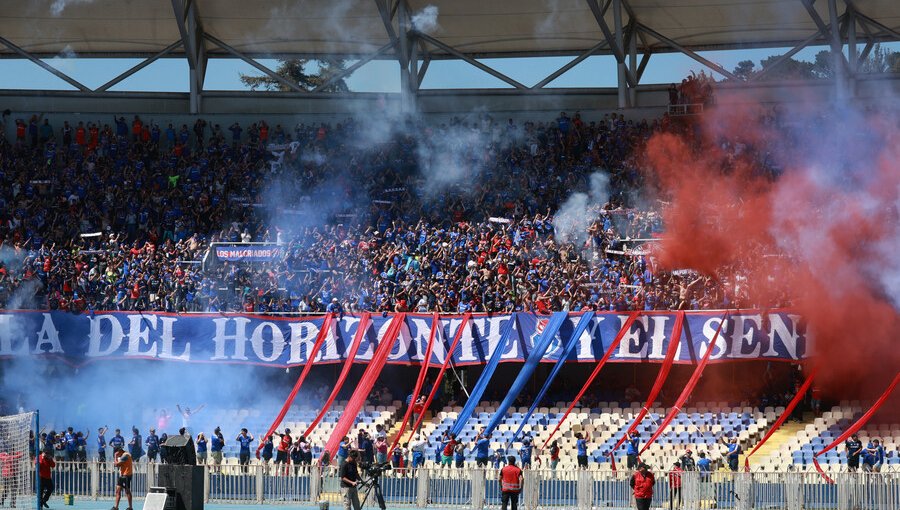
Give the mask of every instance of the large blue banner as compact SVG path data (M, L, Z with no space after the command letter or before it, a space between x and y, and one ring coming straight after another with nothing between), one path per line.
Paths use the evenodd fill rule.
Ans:
M0 357L25 356L55 356L75 365L110 359L150 359L211 363L245 363L287 368L307 363L308 354L323 326L324 317L274 317L234 314L183 314L111 312L78 315L62 312L0 312ZM730 312L711 356L712 361L759 359L786 361L801 360L810 354L805 322L793 312ZM502 347L501 362L522 362L530 355L550 318L525 312L512 315L474 316L462 332L460 342L451 357L457 366L483 364L498 346L506 323L514 318L513 330ZM462 322L462 316L441 316L435 325L433 315L408 315L387 361L394 364L421 364L432 326L438 329L430 364L439 365ZM613 362L662 362L670 339L677 312L647 312L636 318L609 361ZM629 315L612 312L595 314L567 360L573 362L593 362L601 358ZM676 362L693 363L704 355L724 314L720 312L687 312ZM344 360L361 318L347 315L334 322L314 363L335 363ZM377 315L373 317L356 357L361 364L370 359L390 324L390 316ZM563 353L563 339L570 339L582 314L570 312L540 361L556 362Z

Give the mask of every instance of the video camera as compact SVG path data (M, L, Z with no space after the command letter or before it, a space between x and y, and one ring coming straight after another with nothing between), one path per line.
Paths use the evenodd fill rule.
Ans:
M372 478L377 478L381 476L386 472L392 469L391 463L387 462L380 463L361 463L360 466L364 472L365 472Z

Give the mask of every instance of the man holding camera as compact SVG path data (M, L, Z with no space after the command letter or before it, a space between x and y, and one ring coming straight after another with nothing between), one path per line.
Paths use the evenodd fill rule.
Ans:
M358 457L358 452L354 451L350 451L346 461L340 466L340 484L343 497L344 505L345 510L350 510L352 505L353 510L360 510L360 505L357 486L361 479L359 474L357 461Z

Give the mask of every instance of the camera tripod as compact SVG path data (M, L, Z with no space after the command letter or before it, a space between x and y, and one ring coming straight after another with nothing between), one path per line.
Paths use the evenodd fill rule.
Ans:
M374 491L375 499L378 505L381 510L386 510L386 506L380 482L380 476L373 476L373 477L363 480L359 483L357 488L365 490L364 496L360 504L360 508L363 508L371 493Z

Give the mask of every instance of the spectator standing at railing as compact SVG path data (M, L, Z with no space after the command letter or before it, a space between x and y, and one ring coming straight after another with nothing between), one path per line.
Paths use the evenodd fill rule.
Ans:
M862 453L863 447L858 434L853 434L844 444L844 448L847 452L847 469L851 472L855 472L859 467L859 458Z
M223 451L225 444L224 436L221 431L220 427L216 427L211 438L210 445L210 450L214 468L213 467L214 472L220 472L223 458Z
M682 500L681 492L683 471L680 462L675 461L672 469L669 473L669 488L670 490L669 505L670 510L677 508L680 508Z
M640 436L631 434L626 431L627 445L626 453L627 465L627 469L632 470L636 468L638 463L638 459L640 442Z
M575 433L576 443L576 452L577 464L580 469L587 469L588 467L587 441L584 437L581 432Z
M348 436L344 436L340 442L337 453L338 466L339 470L347 459L351 450L351 444Z
M454 448L454 455L455 467L461 469L465 467L465 446L462 442L458 442Z
M238 442L240 446L239 455L239 465L242 466L242 472L247 472L251 454L250 450L250 446L254 441L254 437L248 433L247 428L242 428L240 433L236 438L236 442Z
M121 433L120 429L116 428L115 431L115 435L111 438L109 442L109 446L114 449L117 447L124 447L125 441ZM104 427L104 431L106 430Z
M410 444L410 449L412 453L411 465L414 470L424 465L425 459L425 453L427 442L418 433Z
M196 444L196 450L198 465L206 465L207 461L208 451L208 442L203 432L200 432L197 437Z
M871 471L876 472L881 472L885 459L885 453L884 448L879 439L874 439L867 445L867 453L871 460Z
M143 448L142 439L138 429L134 426L132 430L133 434L133 438L129 443L129 447L131 458L134 462L139 461L143 454Z
M107 442L105 437L108 427L105 426L98 429L97 443L98 453L98 461L102 464L106 464L106 450Z
M630 486L633 490L633 493L637 510L649 510L652 501L655 478L648 465L644 463L640 463L637 470L632 476L630 480Z
M560 448L556 439L550 444L550 469L555 471L559 463L560 459Z
M147 448L147 456L149 462L156 462L157 454L159 453L159 449L160 441L155 429L151 428L148 435L145 440L145 444Z
M485 468L488 466L489 458L489 451L491 435L490 434L484 435L479 434L475 442L475 456L476 466L480 468Z
M501 502L503 510L507 510L508 506L513 510L517 510L519 495L521 493L524 479L522 470L515 465L515 457L509 456L507 459L507 465L500 470L498 476L501 487Z
M728 450L726 456L729 468L732 472L737 472L739 467L739 456L741 452L741 448L737 437L733 437L726 443Z
M527 469L531 468L532 463L533 447L532 440L530 436L525 436L522 440L522 445L520 449L519 448L519 453L522 465L522 469Z

